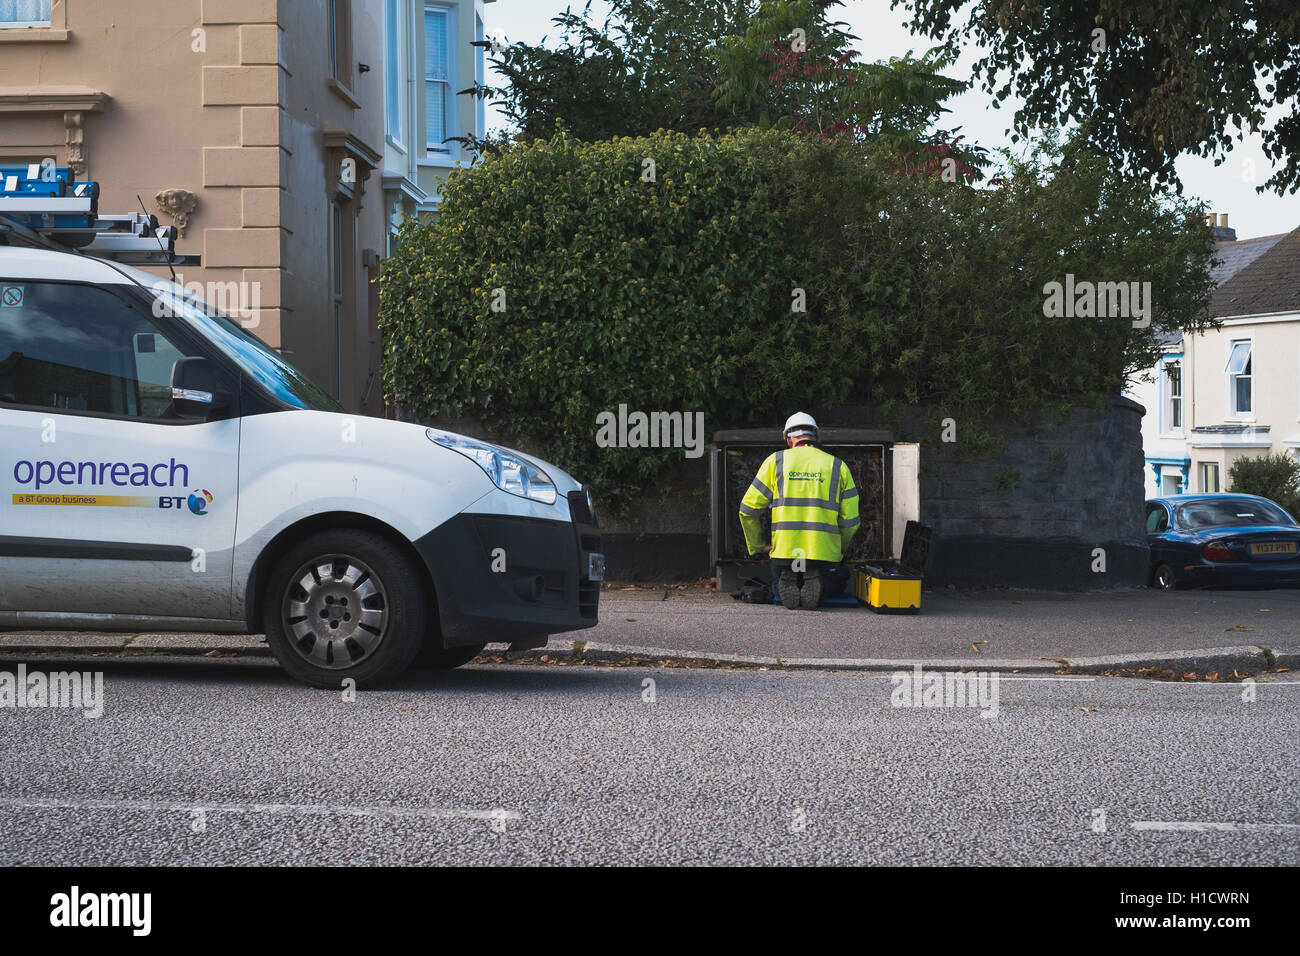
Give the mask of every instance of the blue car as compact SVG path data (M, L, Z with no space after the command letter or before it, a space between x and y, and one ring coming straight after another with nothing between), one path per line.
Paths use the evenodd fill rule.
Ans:
M1146 529L1150 551L1152 587L1163 589L1190 587L1277 587L1300 586L1300 526L1285 510L1268 499L1246 494L1222 493L1173 496L1149 499L1146 506Z

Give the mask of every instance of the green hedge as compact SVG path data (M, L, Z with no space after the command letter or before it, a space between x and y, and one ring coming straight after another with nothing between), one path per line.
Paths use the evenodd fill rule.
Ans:
M406 223L399 250L384 266L381 295L386 397L423 418L474 416L503 438L522 437L613 499L647 489L682 452L596 447L596 415L624 403L634 410L705 412L707 429L779 424L796 407L816 412L844 402L923 404L954 417L1101 401L1158 354L1153 332L1195 322L1208 297L1208 232L1189 204L1162 202L1142 186L1118 179L1101 161L1074 155L1008 166L1001 181L983 189L900 171L888 159L845 141L818 142L790 132L747 130L721 135L668 133L585 144L563 136L514 147L449 176L438 220ZM1044 317L1043 286L1068 272L1095 281L1152 281L1156 310L1151 329L1135 330L1127 320ZM805 290L807 313L792 312L794 289ZM505 289L505 312L492 310L496 289ZM655 161L655 181L642 181L647 157Z

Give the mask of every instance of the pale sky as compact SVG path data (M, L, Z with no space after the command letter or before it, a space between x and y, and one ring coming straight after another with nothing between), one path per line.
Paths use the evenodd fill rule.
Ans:
M1219 167L1211 159L1184 156L1176 163L1186 194L1206 200L1213 212L1229 214L1229 225L1235 228L1240 239L1287 232L1300 225L1300 193L1281 197L1271 193L1257 194L1254 187L1270 178L1273 167L1264 155L1258 134L1237 143ZM866 60L879 60L913 51L920 54L929 44L905 30L906 11L890 9L888 0L850 0L834 13L850 25L850 32L861 38L853 44ZM485 28L489 37L507 42L537 42L544 36L556 36L558 32L549 20L568 6L581 10L582 0L499 0L487 6ZM947 102L952 113L943 117L944 128L960 127L969 140L992 150L1011 144L1004 130L1010 125L1017 101L1009 101L996 111L989 106L990 97L977 88ZM967 79L978 52L970 51L947 73L956 78ZM488 129L504 126L503 118L489 107ZM592 7L602 21L608 5L596 0Z

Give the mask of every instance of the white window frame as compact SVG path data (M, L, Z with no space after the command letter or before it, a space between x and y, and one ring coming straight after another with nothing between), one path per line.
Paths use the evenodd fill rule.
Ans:
M1159 394L1161 405L1161 433L1179 437L1184 434L1186 406L1185 400L1186 384L1186 366L1181 356L1172 356L1161 362L1159 381ZM1174 396L1171 388L1168 372L1172 366L1179 369L1179 394ZM1173 422L1174 401L1177 401L1179 410L1179 421L1176 426Z
M404 21L409 19L409 3L405 0L385 0L385 117L386 137L389 143L402 152L406 152L407 130L409 123L407 104L410 68L410 42L402 43L407 36ZM394 88L396 89L396 102L389 101ZM390 22L389 13L395 13L395 22ZM392 128L396 119L397 129Z
M445 90L444 111L445 140L460 134L456 120L458 115L456 95L453 89L456 81L458 65L456 53L458 37L457 7L439 3L424 3L420 35L425 36L427 16L431 12L444 13L446 19L448 58L447 66L448 78L444 81L429 78L426 70L427 50L422 58L420 75L423 99L428 97L430 83L443 83ZM456 143L433 142L433 136L426 126L424 133L426 155L432 159L449 161L456 159ZM421 123L427 123L427 103L421 111Z
M1254 421L1256 416L1255 405L1256 390L1254 387L1257 375L1254 365L1254 341L1253 336L1248 337L1230 338L1228 342L1228 355L1224 367L1227 383L1227 417L1234 420ZM1237 380L1244 377L1249 379L1250 395L1250 410L1240 411L1237 406ZM1238 345L1249 345L1245 367L1250 371L1233 374L1231 370L1234 356Z
M49 29L53 27L53 23L55 0L49 0L51 10L49 16L45 19L41 20L23 21L0 20L0 29Z
M1222 491L1222 470L1218 461L1200 461L1198 478L1202 493L1217 493ZM1211 468L1213 470L1215 487L1210 488L1208 479Z
M475 81L478 86L486 83L486 48L480 46L475 48ZM485 135L486 113L486 101L480 97L476 97L475 122L476 127L474 135L481 140ZM486 39L485 27L482 17L475 10L475 40L483 43Z

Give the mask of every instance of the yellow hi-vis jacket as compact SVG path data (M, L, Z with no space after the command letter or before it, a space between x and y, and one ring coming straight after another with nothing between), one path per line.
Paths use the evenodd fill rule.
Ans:
M749 553L754 554L762 548L761 512L771 506L772 549L770 556L779 559L802 557L808 560L839 562L860 524L858 492L848 466L838 458L808 443L774 453L765 460L743 498L740 508L740 520Z

